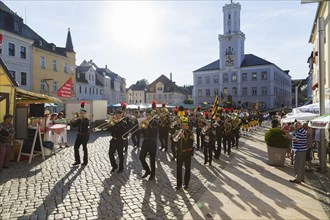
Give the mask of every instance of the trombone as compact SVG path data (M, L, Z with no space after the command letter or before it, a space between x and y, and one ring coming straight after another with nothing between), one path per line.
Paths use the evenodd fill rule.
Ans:
M120 122L124 119L128 117L129 116L125 116L120 119L116 119L115 117L111 117L110 120L105 120L105 122L93 128L93 132L95 132L107 129L110 127L114 126Z
M138 117L138 124L137 124L130 129L122 135L122 139L127 139L128 134L131 132L132 132L131 135L138 131L140 129L147 129L149 124L154 118L158 117L158 114L155 114L152 118L148 120L144 118L139 118ZM140 122L139 120L140 119Z

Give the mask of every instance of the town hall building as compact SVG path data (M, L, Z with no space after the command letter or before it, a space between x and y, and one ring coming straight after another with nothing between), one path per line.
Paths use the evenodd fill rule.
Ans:
M193 72L193 81L194 89L193 93L194 103L197 104L204 102L213 103L217 94L219 98L219 104L223 106L229 106L241 108L252 108L262 110L278 108L286 106L291 106L291 77L288 71L283 70L273 63L263 59L253 54L245 54L244 51L245 34L240 29L240 16L241 4L232 2L223 6L223 24L224 34L218 36L220 46L219 53L220 59L198 69Z

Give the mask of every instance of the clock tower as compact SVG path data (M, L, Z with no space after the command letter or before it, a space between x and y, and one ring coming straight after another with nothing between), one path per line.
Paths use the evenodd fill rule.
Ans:
M224 33L223 35L219 34L218 40L219 38L220 52L220 69L233 68L239 68L244 58L244 45L245 37L244 33L240 29L240 15L241 5L238 3L233 3L232 0L230 4L226 4L223 8L223 29Z

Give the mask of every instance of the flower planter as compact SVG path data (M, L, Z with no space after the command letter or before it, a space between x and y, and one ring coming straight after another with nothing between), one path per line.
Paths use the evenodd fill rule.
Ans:
M287 149L283 148L271 147L267 146L268 158L268 163L269 165L280 166L284 166L286 155L286 153Z

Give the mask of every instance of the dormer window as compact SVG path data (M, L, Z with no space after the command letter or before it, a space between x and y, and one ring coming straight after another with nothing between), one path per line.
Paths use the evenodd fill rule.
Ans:
M42 40L39 40L39 46L42 46Z
M52 45L52 50L55 51L56 49L56 47L53 43Z

